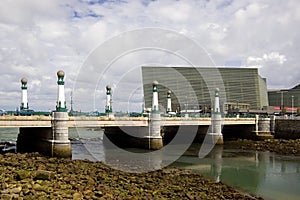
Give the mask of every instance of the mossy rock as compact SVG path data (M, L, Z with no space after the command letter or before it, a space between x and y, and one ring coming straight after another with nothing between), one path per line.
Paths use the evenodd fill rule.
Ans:
M20 171L16 171L15 178L15 179L19 181L22 180L30 178L32 178L32 173L31 171L23 170L18 170Z
M43 170L39 170L35 173L34 180L50 180L54 177L54 173L50 171Z

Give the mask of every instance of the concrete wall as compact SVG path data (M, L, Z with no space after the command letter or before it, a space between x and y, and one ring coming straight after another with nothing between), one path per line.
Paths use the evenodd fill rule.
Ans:
M300 139L300 119L276 119L275 126L275 138L288 139Z

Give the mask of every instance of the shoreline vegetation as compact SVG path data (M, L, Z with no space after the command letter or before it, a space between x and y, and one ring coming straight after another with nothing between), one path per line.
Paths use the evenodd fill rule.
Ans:
M100 162L95 162L84 160L78 160L51 158L45 157L35 153L16 154L14 153L8 153L4 154L0 154L0 198L3 199L100 199L262 199L220 182L218 183L201 175L193 173L187 170L178 169L173 167L167 167L163 169L147 173L129 173L116 170L111 168ZM225 141L224 148L261 151L269 151L284 155L291 155L300 156L300 139L295 140L270 139L262 141L245 140L239 139L235 141Z

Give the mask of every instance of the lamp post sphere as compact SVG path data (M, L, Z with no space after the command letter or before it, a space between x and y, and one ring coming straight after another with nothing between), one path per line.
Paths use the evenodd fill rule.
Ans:
M27 79L23 77L21 80L22 85L23 84L27 84Z
M159 85L158 84L158 81L154 80L156 81L153 81L152 85L155 86Z
M57 72L57 76L60 77L64 77L65 74L64 71L60 70Z

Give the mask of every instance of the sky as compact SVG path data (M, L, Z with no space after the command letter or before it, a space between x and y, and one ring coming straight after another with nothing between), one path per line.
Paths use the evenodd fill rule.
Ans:
M141 110L141 104L143 100L141 83L140 66L145 65L173 66L188 65L188 61L180 56L182 49L190 49L189 43L197 44L201 53L205 54L215 66L234 67L257 67L261 76L266 78L268 89L287 89L299 84L300 72L298 64L300 60L300 4L298 0L177 0L159 0L155 1L145 0L23 0L2 0L0 4L0 89L1 103L0 108L8 110L14 110L21 105L21 78L25 76L28 80L28 95L29 107L35 110L51 110L55 109L57 94L56 72L61 69L65 71L65 92L68 108L70 108L70 96L73 95L74 109L79 110L97 110L103 113L105 104L105 85L110 84L113 89L113 107L115 111ZM201 62L194 65L207 64ZM161 38L157 33L163 34Z

